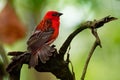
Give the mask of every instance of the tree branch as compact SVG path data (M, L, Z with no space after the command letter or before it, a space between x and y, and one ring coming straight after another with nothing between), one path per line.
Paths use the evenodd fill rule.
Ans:
M86 73L88 65L92 56L94 51L95 51L96 47L98 46L103 47L101 45L101 41L100 40L96 29L91 29L93 34L94 35L96 39L93 45L93 46L90 51L86 60L82 74L81 79L82 80L84 80Z
M103 26L104 24L117 19L118 18L108 16L106 17L105 17L99 20L89 21L86 22L80 25L80 27L74 31L74 32L70 34L66 40L61 47L59 51L60 55L61 58L64 59L64 56L66 52L68 47L75 36L79 33L85 29L90 28L99 28Z
M69 65L69 60L68 58L65 62L64 57L64 56L66 53L67 49L69 46L74 37L79 33L84 30L88 28L92 29L93 34L96 38L96 40L93 47L90 52L88 59L86 62L86 63L83 74L82 80L84 80L85 75L89 61L94 51L98 44L99 46L100 44L99 37L96 36L96 31L94 31L94 29L99 28L105 24L106 23L113 20L115 20L118 18L108 16L104 18L99 20L89 21L86 22L80 25L81 26L77 29L72 33L71 33L61 47L58 53L57 50L54 52L53 53L53 57L52 55L49 61L48 61L44 64L39 60L38 66L37 64L35 67L35 69L39 72L49 72L53 73L56 77L62 80L73 80L75 79L74 74L73 75L69 68L68 63ZM29 64L29 60L30 60L31 53L25 52L21 52L17 51L19 52L14 52L8 53L13 56L12 61L8 66L6 70L7 70L8 73L9 71L10 76L10 80L21 80L19 79L20 77L20 71L22 67L23 64ZM68 57L69 59L69 56Z

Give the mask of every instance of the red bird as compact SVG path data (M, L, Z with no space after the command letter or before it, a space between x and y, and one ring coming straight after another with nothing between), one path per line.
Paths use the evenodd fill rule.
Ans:
M51 49L50 45L57 37L59 33L60 17L60 16L63 14L56 11L48 11L45 15L41 22L39 23L34 32L27 42L28 48L27 48L28 50L31 54L31 58L29 64L30 67L35 67L38 63L38 59L40 59L42 63L46 63L46 61L48 61L50 56L52 56L52 52L51 54L52 49Z

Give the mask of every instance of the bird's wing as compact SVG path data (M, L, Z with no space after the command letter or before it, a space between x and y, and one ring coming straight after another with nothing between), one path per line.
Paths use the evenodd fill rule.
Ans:
M44 31L40 31L40 30L35 32L29 39L27 42L28 48L28 50L32 50L32 51L36 50L45 44L49 39L52 35L54 31L51 27L49 28L48 29Z

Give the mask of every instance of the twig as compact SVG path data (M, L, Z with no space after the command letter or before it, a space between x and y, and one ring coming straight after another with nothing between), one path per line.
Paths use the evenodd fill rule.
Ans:
M84 80L86 73L88 65L93 54L93 53L97 46L100 46L102 48L101 42L97 32L97 29L95 28L99 28L104 25L104 24L113 20L116 20L118 18L108 16L102 19L97 21L98 20L94 20L94 21L90 27L92 34L95 36L96 40L93 45L93 46L90 51L86 60L82 74L81 79L82 80Z
M75 75L73 65L69 57L70 57L69 51L70 53L71 46L69 44L68 52L67 53L67 57L66 61L69 66L69 62L71 67L71 72L73 76L73 80L75 80Z
M81 79L82 80L84 80L86 73L88 65L93 54L93 53L97 46L100 46L101 48L101 43L99 37L97 33L97 30L96 29L92 29L92 32L96 39L96 40L93 45L93 46L90 51L86 60L82 74Z

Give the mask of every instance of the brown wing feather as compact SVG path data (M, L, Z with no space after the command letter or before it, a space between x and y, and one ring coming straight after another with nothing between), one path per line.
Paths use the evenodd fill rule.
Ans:
M35 51L46 43L52 35L53 33L53 29L51 27L49 30L44 32L42 31L40 31L36 33L31 36L27 43L28 47L28 50L33 51L31 52Z
M54 33L54 29L52 28L50 23L49 22L51 21L46 21L45 24L42 23L37 26L41 26L40 27L35 29L38 30L31 36L27 42L28 47L27 48L29 52L30 50L31 54L32 52L31 57L29 65L31 65L29 67L33 66L31 67L33 67L38 64L38 57L40 59L42 63L46 63L45 62L50 59L48 58L52 55L51 51L55 50L54 49L50 47L50 46L46 44L50 38L53 34ZM43 25L45 27L43 31L43 27ZM41 27L42 29L40 29ZM48 23L50 24L47 24Z
M52 26L51 20L47 19L44 20L43 19L37 27L34 33L29 39L27 42L29 52L30 51L36 50L39 46L39 48L48 41L48 40L52 35L54 31L51 26Z

